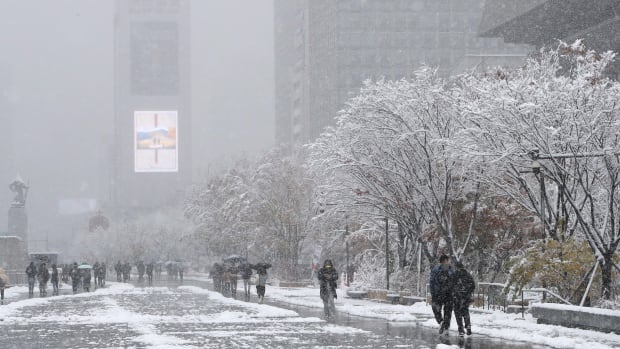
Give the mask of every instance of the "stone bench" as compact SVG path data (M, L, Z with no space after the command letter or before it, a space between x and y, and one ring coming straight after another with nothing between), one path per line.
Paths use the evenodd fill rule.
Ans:
M538 323L558 325L569 327L598 330L605 332L614 332L620 335L620 311L605 309L558 304L546 303L532 304L530 308L532 316L537 319Z
M400 302L400 294L394 293L390 293L386 294L386 302L393 304L399 304Z
M423 297L411 296L404 296L400 297L400 304L405 305L412 305L418 302L424 302L427 300Z
M356 299L360 299L367 298L368 296L368 292L366 291L353 291L349 290L348 292L347 290L347 296L350 298Z
M520 305L508 305L506 308L506 313L513 314L522 313L522 311L525 312L529 312L529 308L527 306L523 307Z

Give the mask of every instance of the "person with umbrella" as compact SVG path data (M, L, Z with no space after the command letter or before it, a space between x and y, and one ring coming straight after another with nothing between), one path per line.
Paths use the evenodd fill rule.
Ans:
M258 275L258 281L256 286L259 304L263 304L265 292L266 291L267 269L272 267L270 263L261 262L252 266L252 269L256 270Z

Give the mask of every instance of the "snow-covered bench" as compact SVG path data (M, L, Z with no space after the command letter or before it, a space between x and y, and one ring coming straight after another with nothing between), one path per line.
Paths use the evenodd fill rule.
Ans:
M614 332L620 335L620 311L605 309L558 304L544 303L537 303L530 306L532 317L536 318L538 323L542 323L581 328L598 330L606 332Z

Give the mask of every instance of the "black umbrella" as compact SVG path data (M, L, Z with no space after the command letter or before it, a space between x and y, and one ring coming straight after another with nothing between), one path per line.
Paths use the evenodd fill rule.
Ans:
M222 259L224 261L222 262L235 263L243 263L247 261L247 259L246 258L239 255L233 255L230 255Z

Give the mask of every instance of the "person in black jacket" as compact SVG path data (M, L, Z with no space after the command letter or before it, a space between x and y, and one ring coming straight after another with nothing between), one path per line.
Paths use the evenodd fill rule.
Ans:
M450 258L445 254L440 256L440 264L439 264L432 268L430 275L430 288L432 299L432 308L436 321L440 324L439 333L440 334L449 329L451 319L451 315L453 307L453 296L454 270L450 263Z
M244 262L239 266L239 270L238 270L243 280L245 296L245 301L250 301L250 294L251 284L250 279L252 275L252 265L246 262Z
M56 264L52 264L52 268L51 281L53 288L53 295L58 295L59 293L59 275L58 271L57 266Z
M36 266L35 265L32 261L26 269L25 272L27 274L29 291L29 297L33 297L34 291L35 278L37 274Z
M458 327L459 335L463 336L465 334L464 327L467 331L467 335L471 335L471 324L469 311L469 307L475 287L475 282L472 276L465 268L462 262L455 262L456 270L454 276L453 299L454 307L454 311Z
M327 317L331 316L330 315L329 307L329 303L330 290L332 298L337 298L336 289L337 287L338 273L334 267L330 259L325 259L323 267L319 269L317 276L320 283L320 298L322 299L324 306L324 312Z

